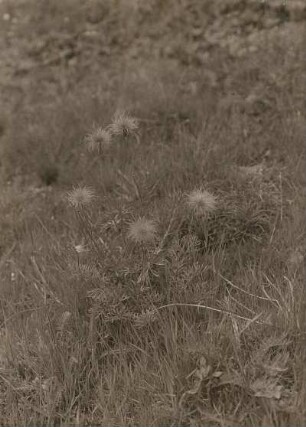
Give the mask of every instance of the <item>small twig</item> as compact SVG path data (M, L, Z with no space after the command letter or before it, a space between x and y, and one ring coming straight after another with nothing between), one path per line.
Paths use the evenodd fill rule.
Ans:
M284 306L286 305L286 302L283 296L277 286L270 280L266 274L264 274L265 277L268 282L268 283L276 292L279 296ZM278 300L274 299L271 299L276 302L277 302L279 308L282 309L282 308Z
M230 298L236 303L242 307L246 310L255 315L256 313L252 310L239 301L231 295L229 290L227 288L227 292Z
M204 305L197 304L179 303L172 303L157 308L157 310L164 309L162 308L181 306L191 307L202 308L220 313L221 313L239 318L243 320L249 321L253 321L254 320L237 314L230 311L218 309L216 308ZM270 327L270 324L265 322L254 321L255 323L263 325L269 325ZM258 317L261 315L259 313Z
M275 302L275 306L279 309L281 309L281 307L277 299L274 299L270 297L268 293L265 289L263 285L262 289L263 293L267 296L267 298L274 302Z
M278 301L270 298L268 298L259 296L246 291L240 288L236 285L231 282L231 281L227 279L222 275L219 273L218 273L221 278L227 282L227 284L231 285L234 288L250 296L263 300L271 302L276 302Z

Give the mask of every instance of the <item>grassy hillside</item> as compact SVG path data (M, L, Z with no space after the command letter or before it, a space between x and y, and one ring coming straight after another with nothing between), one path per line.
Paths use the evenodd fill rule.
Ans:
M0 85L2 96L0 111L0 305L0 425L61 424L102 425L270 426L305 425L305 168L304 41L305 9L303 2L209 1L87 1L1 1L0 5Z

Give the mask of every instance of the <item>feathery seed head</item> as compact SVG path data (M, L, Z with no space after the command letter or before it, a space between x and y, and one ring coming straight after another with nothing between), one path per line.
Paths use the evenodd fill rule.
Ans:
M191 210L197 215L206 215L211 213L216 209L217 205L217 198L212 194L205 190L201 190L199 189L191 192L187 197L187 203Z
M123 111L124 112L119 112L115 114L114 121L112 125L110 125L110 129L111 133L118 136L122 136L124 137L136 134L138 129L138 123L137 119L130 116L125 112Z
M67 199L70 205L75 208L81 208L86 206L90 204L95 196L94 192L91 188L85 187L78 187L76 188L75 188L67 194Z
M154 222L152 220L148 220L144 218L140 218L129 225L128 237L132 240L137 243L147 243L151 242L155 239L157 230L156 231L156 226Z
M94 128L92 132L88 134L85 138L85 142L89 151L96 151L101 152L108 149L112 143L111 134L110 132L100 127L96 127L98 128Z

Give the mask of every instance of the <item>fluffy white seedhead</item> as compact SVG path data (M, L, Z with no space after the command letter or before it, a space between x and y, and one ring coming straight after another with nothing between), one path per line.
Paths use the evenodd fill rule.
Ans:
M197 215L207 215L215 211L217 207L217 200L216 196L205 190L198 189L191 192L187 197L187 203L190 209Z
M148 243L154 241L156 234L157 231L155 223L151 220L148 220L144 218L140 218L129 225L128 237L136 243Z
M132 117L125 112L119 112L115 114L114 121L110 126L110 131L113 135L125 137L128 136L136 135L137 134L138 126L139 128L137 119Z
M112 142L112 136L110 132L100 127L96 127L98 128L94 128L92 132L88 134L85 138L85 142L89 151L96 151L100 153L105 151L111 146Z
M72 191L68 192L67 197L68 203L73 207L77 209L80 208L87 206L91 203L95 196L94 192L91 188L87 187L83 186L85 187L78 187L73 189Z

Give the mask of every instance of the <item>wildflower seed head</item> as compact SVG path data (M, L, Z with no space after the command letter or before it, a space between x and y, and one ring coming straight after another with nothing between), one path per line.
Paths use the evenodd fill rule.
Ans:
M90 133L86 136L85 141L86 144L89 151L95 151L102 152L108 149L110 146L112 142L111 133L107 130L104 129L100 127L97 127Z
M207 215L211 213L216 210L217 204L217 198L212 194L205 190L193 190L187 197L187 203L190 209L197 215Z
M110 130L113 135L120 136L124 137L134 135L137 133L138 127L138 120L130 116L125 112L119 112L115 114L114 121L112 125L110 125Z
M67 194L67 199L70 205L76 209L80 208L85 207L91 203L94 197L95 197L94 192L91 188L85 187L79 187L75 188Z
M128 237L136 243L148 243L154 241L157 232L155 223L153 221L145 219L146 218L140 218L129 225Z

